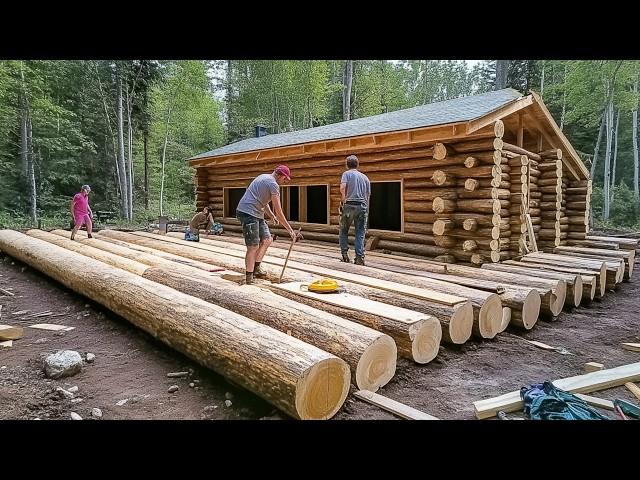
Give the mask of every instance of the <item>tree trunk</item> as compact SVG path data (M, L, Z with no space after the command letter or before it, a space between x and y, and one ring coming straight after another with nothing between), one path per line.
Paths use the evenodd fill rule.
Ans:
M103 305L166 344L254 393L295 418L306 419L327 419L335 415L344 402L349 390L349 367L343 360L295 338L225 309L65 249L14 231L0 231L0 244L3 251L60 282L69 288Z
M544 90L545 70L545 66L546 62L542 60L541 84L541 88L540 95L541 99L543 99Z
M32 127L29 102L27 93L27 89L24 74L23 63L21 60L20 65L20 70L22 87L21 130L21 154L24 177L29 190L30 215L34 226L37 222L37 195L35 179L32 138Z
M166 149L168 141L170 122L171 113L172 109L172 103L170 99L169 102L166 121L166 126L165 137L164 141L161 161L162 167L161 179L160 200L160 216L164 216L163 209L164 191L165 175Z
M343 89L343 120L345 121L351 119L351 96L353 76L353 60L347 60L345 64L344 82Z
M30 212L33 225L37 225L37 194L35 177L34 156L32 138L32 124L30 114L29 114L27 126L27 143L28 175L27 179L28 179L30 195Z
M601 141L606 121L607 110L605 105L604 107L596 144L594 148L594 153L592 161L590 174L590 178L594 177L600 146Z
M148 133L146 129L143 133L143 139L144 161L144 200L145 210L148 210L149 206L149 184L148 161Z
M133 219L133 157L132 153L133 131L131 119L132 100L127 88L127 97L126 101L127 105L127 152L128 156L127 160L128 176L127 180L128 194L128 206L129 218Z
M509 63L509 60L496 60L496 74L495 89L498 90L506 88L507 84L507 79Z
M119 69L119 66L116 66L117 86L117 122L118 132L117 136L118 146L118 154L119 178L121 194L121 211L123 216L126 220L130 220L128 207L129 203L128 190L127 186L128 184L127 180L128 176L125 160L123 121L123 109L122 86L122 80Z
M638 129L638 86L639 78L637 75L634 85L634 93L636 96L636 100L635 107L632 114L632 124L633 122L632 131L633 153L634 159L634 194L636 201L640 201L639 184L639 174Z
M618 131L620 115L620 108L618 110L616 118L615 131L614 135L615 137L614 146L613 161L613 165L611 175L612 180L611 183L611 202L613 205L615 195L616 173L617 160L618 142Z
M610 214L610 202L611 198L610 193L610 166L612 145L613 127L613 101L611 98L607 109L606 126L606 142L605 160L604 171L603 208L603 219L608 221Z
M563 129L566 110L566 85L567 67L566 62L564 68L563 90L563 99L561 116L560 127L561 132Z

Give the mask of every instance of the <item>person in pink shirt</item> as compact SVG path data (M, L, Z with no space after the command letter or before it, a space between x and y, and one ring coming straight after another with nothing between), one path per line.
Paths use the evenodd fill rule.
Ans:
M92 238L92 219L93 215L89 205L89 200L88 196L91 190L90 185L83 185L80 192L74 195L70 205L70 210L74 220L74 227L71 234L71 240L73 240L78 230L84 224L87 229L88 238Z

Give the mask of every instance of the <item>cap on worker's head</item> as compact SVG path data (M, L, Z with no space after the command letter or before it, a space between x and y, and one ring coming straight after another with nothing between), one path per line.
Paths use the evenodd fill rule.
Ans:
M274 171L279 174L285 176L287 180L291 180L291 176L289 167L285 165L280 165L276 167Z
M84 185L80 188L83 190L87 190L85 191L89 192L91 191L91 187L88 185Z

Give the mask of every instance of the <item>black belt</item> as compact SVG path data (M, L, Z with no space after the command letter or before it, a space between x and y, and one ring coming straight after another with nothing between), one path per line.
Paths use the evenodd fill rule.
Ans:
M355 205L363 205L366 203L363 201L347 201L344 203L348 204Z

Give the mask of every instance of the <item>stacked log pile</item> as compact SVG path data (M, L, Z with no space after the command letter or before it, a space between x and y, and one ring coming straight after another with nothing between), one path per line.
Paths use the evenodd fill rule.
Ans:
M566 195L565 214L567 218L567 241L574 240L585 240L589 226L590 205L592 188L592 184L591 180L575 181L568 180L566 191Z

